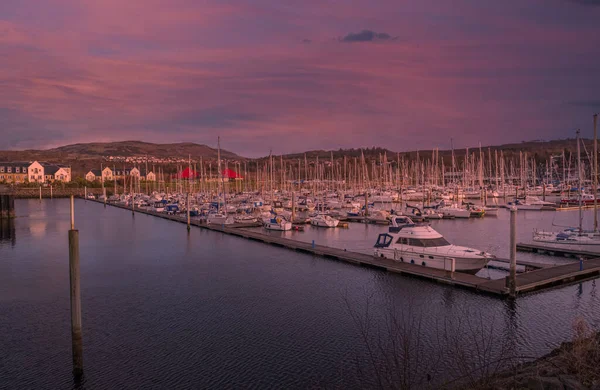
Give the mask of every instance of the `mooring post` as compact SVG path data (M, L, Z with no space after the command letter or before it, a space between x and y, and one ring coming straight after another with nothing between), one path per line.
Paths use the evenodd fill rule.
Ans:
M104 208L106 208L107 199L106 194L106 188L103 188L104 205Z
M543 185L542 200L545 201L546 199L546 184L544 181Z
M187 217L187 228L188 234L190 231L190 206L189 193L188 191L186 199Z
M80 272L79 267L80 263L79 252L79 239L78 230L75 230L74 221L74 197L72 194L70 199L71 217L71 228L69 231L69 261L70 285L71 320L73 375L79 378L83 373L82 336L81 305L80 288Z
M15 213L14 200L14 196L10 195L7 195L8 207L8 218L15 218L16 214Z
M131 203L132 217L134 217L135 216L134 207L135 206L134 201L134 196L132 192L131 197Z
M365 222L367 222L366 217L368 217L369 214L368 209L368 191L366 191L365 194Z
M292 192L292 212L291 221L293 224L296 218L295 198L295 192Z
M8 217L8 196L6 195L1 195L0 193L0 219Z
M509 290L509 294L511 298L516 298L516 228L516 219L517 209L515 205L510 208L510 271L508 284Z
M40 185L39 190L39 200L41 203L42 197L42 188Z
M53 199L53 187L54 186L50 185L50 199Z
M84 199L87 203L87 188L88 187L84 186Z

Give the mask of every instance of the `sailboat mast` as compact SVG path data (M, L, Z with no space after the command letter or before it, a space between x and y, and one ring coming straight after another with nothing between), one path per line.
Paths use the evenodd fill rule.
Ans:
M577 159L578 179L578 183L579 205L579 235L583 234L582 233L582 193L581 184L582 186L581 179L581 169L580 146L580 142L579 138L580 134L579 128L576 132L577 150Z
M598 231L597 202L597 198L598 176L598 163L597 158L598 154L597 143L597 122L598 114L593 114L594 134L594 143L593 148L594 152L593 165L594 163L593 173L594 175L593 180L594 210L594 232Z

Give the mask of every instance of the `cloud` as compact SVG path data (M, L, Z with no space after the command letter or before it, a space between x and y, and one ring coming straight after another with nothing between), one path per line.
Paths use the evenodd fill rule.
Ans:
M398 37L393 37L386 33L378 33L371 30L363 30L358 33L350 33L343 37L339 38L339 41L344 42L366 42L379 41L396 40Z

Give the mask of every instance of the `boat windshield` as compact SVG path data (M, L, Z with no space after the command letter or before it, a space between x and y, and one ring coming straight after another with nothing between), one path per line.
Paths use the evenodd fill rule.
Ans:
M399 237L396 243L398 244L419 247L436 247L447 246L451 245L446 239L442 237L429 239L419 239L417 238Z

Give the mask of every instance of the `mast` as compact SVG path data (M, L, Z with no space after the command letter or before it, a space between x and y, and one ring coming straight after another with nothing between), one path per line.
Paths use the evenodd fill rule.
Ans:
M594 193L593 191L594 199L594 232L598 231L597 204L597 197L598 175L598 163L597 158L598 154L597 143L597 122L598 114L593 114L594 134L594 143L593 147L594 155L593 162L594 166L593 171L594 176L593 179Z
M581 169L580 146L579 138L580 134L580 132L579 128L576 132L577 150L577 156L578 178L578 183L579 205L579 235L582 235L582 206L581 175Z

